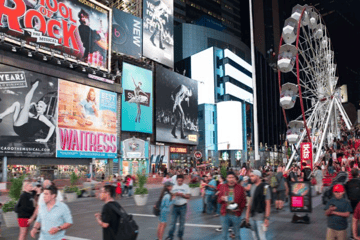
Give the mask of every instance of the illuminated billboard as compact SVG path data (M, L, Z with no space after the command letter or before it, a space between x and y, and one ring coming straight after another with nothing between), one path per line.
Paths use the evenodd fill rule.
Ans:
M235 101L226 101L217 103L217 125L218 141L217 139L218 145L218 150L243 150L243 132L242 103Z
M123 62L122 83L123 92L122 97L122 123L121 127L122 131L142 132L147 133L153 133L153 82L152 71Z
M198 82L194 80L159 66L156 67L156 93L157 91L156 100L156 141L161 142L180 143L192 145L197 145L198 141Z
M142 19L114 8L113 10L112 41L112 51L125 54L130 55L136 58L142 57Z
M57 149L56 156L63 158L117 158L117 97L116 93L111 92L63 80L59 80L58 105L58 125L57 132L58 136L56 145Z
M0 22L0 32L5 38L4 40L18 45L25 44L24 47L41 53L50 54L74 62L78 62L87 66L98 67L103 70L110 70L111 38L111 9L95 1L89 0L70 0L66 1L62 0L42 1L15 0L11 1L1 1L0 6L0 15L2 18Z
M153 60L163 64L172 68L174 60L174 50L173 17L173 0L144 0L143 3L143 55Z
M0 64L0 156L33 157L55 157L55 152L56 134L55 130L57 123L57 97L58 79L45 75L5 65Z

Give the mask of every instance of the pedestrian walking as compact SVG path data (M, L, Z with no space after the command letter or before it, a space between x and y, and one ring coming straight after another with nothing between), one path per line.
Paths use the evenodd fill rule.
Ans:
M172 194L175 196L173 204L173 209L171 214L172 218L171 221L170 228L167 239L165 240L171 240L173 239L177 221L178 217L180 222L179 224L178 235L179 240L182 240L183 238L184 233L185 217L187 210L187 200L190 199L190 189L188 185L184 183L184 176L182 175L178 175L177 178L177 184L174 185L172 190Z
M168 220L168 216L170 211L170 207L173 202L172 200L176 197L175 196L171 194L172 189L174 184L170 181L166 181L164 184L164 187L160 195L161 202L160 205L160 209L159 222L158 226L157 233L158 240L162 240L163 236L166 226Z
M348 223L347 219L350 215L350 212L352 212L352 208L349 201L343 197L345 190L344 186L340 184L336 184L333 188L333 192L335 197L331 198L327 203L325 207L325 215L328 216L327 227L327 231L326 240L347 240L347 231Z
M214 205L216 204L216 194L215 196L217 184L215 180L214 178L213 180L213 174L211 173L207 174L208 182L205 186L205 193L206 209L207 214L212 214L215 208L214 209Z
M322 193L323 183L322 178L323 180L323 171L320 166L316 166L316 170L315 170L313 175L314 175L316 181L315 190L316 191L318 195Z
M105 203L105 204L102 209L102 213L96 213L95 216L97 223L102 227L103 231L103 240L115 240L115 237L118 231L120 216L112 209L120 209L121 207L119 203L114 200L115 194L115 188L111 185L106 185L100 189L99 195L99 199Z
M345 188L347 196L350 202L352 209L355 210L357 206L360 201L360 179L358 178L359 172L360 171L356 168L353 168L351 171L352 179L345 184ZM351 231L351 236L353 236L352 232ZM355 212L354 210L354 214L355 216ZM354 215L353 218L355 217Z
M117 179L116 192L116 198L119 199L121 197L122 193L122 189L121 182L122 182L120 178Z
M51 185L44 189L43 195L45 204L39 205L40 209L35 223L30 235L34 238L40 229L40 235L39 240L61 240L65 238L65 230L72 226L73 222L70 210L66 204L62 202L56 200L58 190L55 185Z
M251 217L252 234L254 240L266 240L266 234L269 223L270 212L271 198L270 188L268 184L261 181L262 173L258 170L254 170L250 173L250 177L252 184L250 192L250 197L251 197L246 213L246 223L249 224Z
M201 180L200 183L200 187L201 195L203 202L203 208L202 213L206 213L207 205L205 191L205 186L207 185L208 181L208 177L205 175L203 175Z
M275 203L277 211L278 210L282 210L282 209L284 205L286 192L287 192L287 184L284 177L283 176L283 167L281 166L279 166L277 170L276 176L275 176L277 181L276 192L276 199Z
M358 225L360 218L360 202L359 202L356 207L354 211L353 217L352 220L352 229L351 234L352 232L352 237L349 239L360 240L360 236L358 236Z
M34 201L34 197L32 192L33 188L31 183L27 181L24 181L22 187L22 193L17 204L16 209L17 214L18 218L18 224L20 229L19 236L18 240L26 240L27 238L29 226L28 221L29 219L33 214L35 210Z
M237 184L236 176L234 172L228 172L226 182L221 185L218 196L218 201L221 205L221 209L220 211L221 215L222 233L222 239L226 240L228 239L229 227L232 226L235 234L235 239L240 239L240 232L241 216L242 212L245 207L246 203L246 198L245 189L241 185Z

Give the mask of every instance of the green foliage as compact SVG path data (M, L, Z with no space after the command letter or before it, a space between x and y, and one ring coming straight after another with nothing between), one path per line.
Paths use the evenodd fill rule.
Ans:
M191 188L195 188L200 187L200 182L196 182L194 183L189 183L189 187Z
M76 186L65 186L63 191L65 192L63 193L73 193L75 192L79 195L81 195L81 190Z
M148 194L148 189L146 188L136 188L135 191L136 192L133 194L138 195Z
M75 174L75 172L72 172L70 176L70 186L75 186L75 185L77 181L80 177Z
M221 170L221 174L226 180L227 174L227 168L224 166L222 166L220 172Z
M137 178L139 187L135 189L135 193L133 194L138 195L148 194L148 189L143 186L145 185L147 181L147 177L139 172L138 171Z
M7 202L3 205L2 209L4 213L11 212L15 210L15 206L17 203L17 201L15 200L11 200Z
M17 201L20 197L22 190L22 185L25 177L24 175L18 178L14 178L10 180L11 184L11 186L9 192L9 197L13 200Z

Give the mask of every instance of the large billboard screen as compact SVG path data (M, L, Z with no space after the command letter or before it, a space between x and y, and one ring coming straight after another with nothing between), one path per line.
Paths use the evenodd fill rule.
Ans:
M113 15L112 38L112 51L118 52L138 58L142 57L142 19L114 8L113 11Z
M122 82L123 93L122 96L122 131L142 132L147 133L153 133L153 84L152 71L135 66L127 63L123 63Z
M143 55L153 60L163 64L172 68L174 59L174 45L173 22L173 0L144 0L143 3Z
M57 78L5 65L0 64L0 156L31 157L55 157L55 151L56 133L55 131L57 120L57 93L58 82Z
M23 42L27 48L47 54L52 54L56 57L65 58L70 61L77 62L95 67L99 67L103 70L110 70L111 22L111 9L95 1L89 0L51 0L53 1L16 0L12 1L1 1L0 6L0 33L5 36L5 40L19 45Z
M63 158L117 158L117 133L116 129L117 121L117 98L116 93L98 89L88 86L62 80L59 80L58 93L59 97L58 104L58 125L57 132L58 136L56 146L57 151L55 156Z
M192 79L188 78L159 66L156 67L156 93L157 91L156 100L156 141L161 142L180 143L192 145L197 145L198 141L198 82Z

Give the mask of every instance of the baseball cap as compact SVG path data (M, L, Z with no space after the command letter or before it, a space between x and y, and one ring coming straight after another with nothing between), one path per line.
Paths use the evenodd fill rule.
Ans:
M344 192L345 191L344 186L340 184L336 184L335 186L334 184L333 191L334 192Z
M175 184L170 181L168 181L164 183L164 186L169 187L167 186L172 186Z

